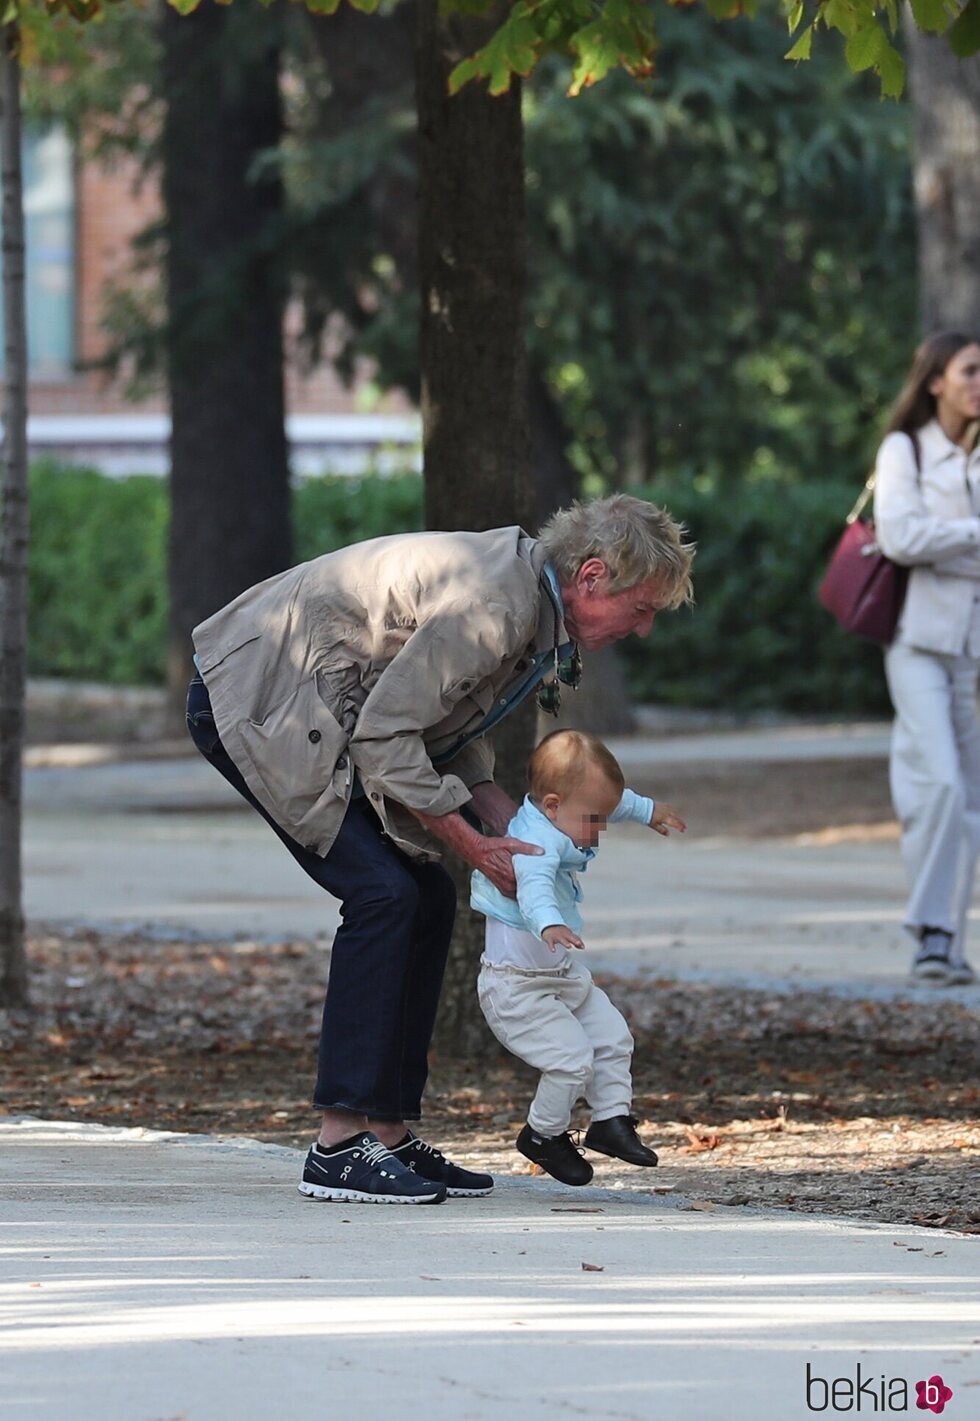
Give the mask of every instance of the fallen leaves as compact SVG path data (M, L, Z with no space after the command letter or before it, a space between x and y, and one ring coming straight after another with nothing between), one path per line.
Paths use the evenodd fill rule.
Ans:
M951 997L940 1002L852 1000L821 992L775 994L694 983L615 979L607 984L614 998L629 1005L637 1042L633 1075L642 1133L661 1154L660 1169L646 1172L597 1156L595 1183L664 1196L675 1192L702 1206L782 1207L977 1233L976 1156L980 1149L977 1016ZM308 1141L314 1124L309 1098L328 956L322 942L189 942L82 931L31 935L29 950L34 1015L0 1012L0 1097L11 1112L182 1130L251 1135L297 1145ZM523 1164L513 1149L514 1123L524 1118L532 1083L509 1058L489 1052L477 1061L434 1060L427 1103L426 1134L463 1163L516 1174ZM601 1212L600 1208L567 1204L554 1212Z
M688 1144L681 1147L681 1153L700 1153L717 1149L721 1143L721 1137L715 1133L700 1134L689 1126L685 1126L685 1133L688 1139Z

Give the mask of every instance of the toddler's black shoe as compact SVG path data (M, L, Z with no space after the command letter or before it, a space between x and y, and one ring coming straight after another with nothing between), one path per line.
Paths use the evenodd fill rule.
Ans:
M586 1161L574 1146L567 1132L553 1137L546 1137L535 1132L530 1125L526 1123L517 1139L516 1148L527 1158L538 1165L548 1173L565 1184L578 1186L588 1184L593 1176L592 1166Z
M433 1181L444 1186L449 1197L478 1197L487 1195L492 1192L494 1181L492 1175L466 1170L450 1161L438 1150L408 1131L404 1139L392 1149L392 1154L423 1179Z
M313 1199L402 1205L435 1204L444 1202L447 1192L444 1185L421 1177L395 1157L373 1133L365 1132L329 1147L314 1143L308 1154L298 1191Z
M658 1164L657 1154L642 1143L636 1132L637 1118L627 1115L591 1123L584 1138L585 1147L638 1166L652 1167Z

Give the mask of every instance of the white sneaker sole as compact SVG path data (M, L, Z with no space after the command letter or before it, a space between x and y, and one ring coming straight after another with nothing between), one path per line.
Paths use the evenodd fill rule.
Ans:
M376 1194L355 1190L340 1188L334 1188L308 1183L304 1181L297 1186L300 1193L306 1197L321 1201L354 1202L397 1205L421 1205L442 1203L445 1196L436 1193L405 1196Z
M467 1198L484 1197L490 1195L493 1191L493 1185L480 1189L457 1189L449 1188L447 1192L449 1197L462 1198Z

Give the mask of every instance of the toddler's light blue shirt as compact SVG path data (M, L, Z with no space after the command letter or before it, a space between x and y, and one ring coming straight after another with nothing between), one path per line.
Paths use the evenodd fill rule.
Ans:
M513 855L513 861L517 883L517 900L508 898L477 869L471 876L471 906L477 911L517 928L530 932L540 939L546 927L562 923L577 933L582 928L582 921L578 906L582 896L576 875L585 869L597 851L577 847L527 796L508 825L507 836L540 846L544 851L541 855ZM618 806L609 817L609 823L632 821L649 824L656 802L626 788Z

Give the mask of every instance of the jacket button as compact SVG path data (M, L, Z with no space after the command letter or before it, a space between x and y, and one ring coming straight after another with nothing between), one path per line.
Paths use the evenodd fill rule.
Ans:
M370 796L372 800L377 801L380 799L380 795L376 792L372 792Z
M320 731L314 729L309 732L308 737L309 741L314 744L319 743L322 737Z
M347 757L343 755L338 758L337 764L337 768L341 769L345 769L347 766Z

